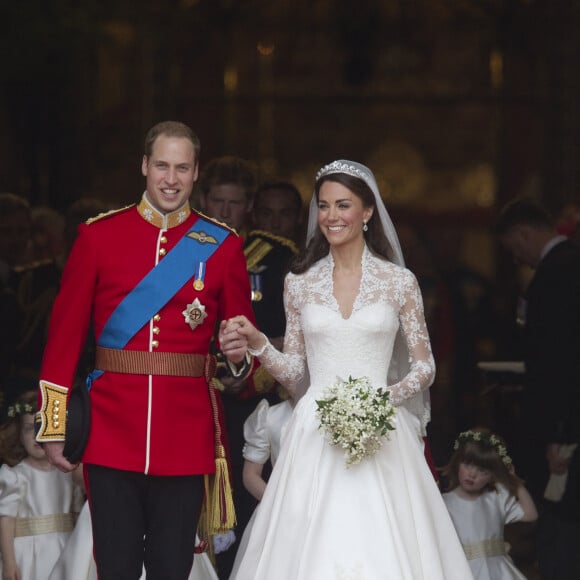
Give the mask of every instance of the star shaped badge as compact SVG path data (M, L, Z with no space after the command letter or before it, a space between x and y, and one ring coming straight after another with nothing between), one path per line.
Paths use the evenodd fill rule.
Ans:
M182 313L185 319L185 321L190 327L193 330L203 322L207 316L204 304L203 306L197 297L191 304L188 304L186 308Z

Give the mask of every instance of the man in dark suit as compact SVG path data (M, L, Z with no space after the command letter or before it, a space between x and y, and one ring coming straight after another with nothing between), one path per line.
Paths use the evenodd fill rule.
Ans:
M538 553L542 579L580 579L580 525L578 465L580 461L580 450L570 453L580 441L580 248L565 237L558 235L551 217L541 205L530 199L517 199L508 204L501 212L495 228L500 241L518 263L531 267L535 271L526 289L523 314L525 371L522 404L523 421L520 444L516 446L516 466L539 505L541 513L538 530ZM546 486L550 480L560 482L563 493L546 493Z

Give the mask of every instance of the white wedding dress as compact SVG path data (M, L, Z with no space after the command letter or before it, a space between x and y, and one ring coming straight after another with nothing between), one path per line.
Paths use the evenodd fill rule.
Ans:
M282 448L257 513L244 551L237 556L235 580L423 580L467 580L473 577L439 491L424 459L421 432L422 417L414 415L404 406L397 406L396 428L375 455L347 468L342 450L329 444L320 430L315 401L336 378L368 376L375 387L385 386L396 334L400 323L410 351L411 371L404 379L390 388L394 404L421 396L434 377L434 364L422 311L422 302L416 281L409 271L375 257L365 248L360 292L348 317L343 316L333 295L333 260L329 254L303 275L287 275L285 293L287 324L284 353L277 352L270 344L259 356L262 363L279 381L288 386L297 385L308 367L311 385L299 401L283 435Z

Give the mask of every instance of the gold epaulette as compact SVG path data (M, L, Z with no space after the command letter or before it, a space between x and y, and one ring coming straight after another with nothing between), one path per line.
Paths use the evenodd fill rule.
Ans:
M262 230L252 230L248 235L248 237L257 236L257 237L266 238L290 249L295 256L299 253L299 249L294 241L288 238L274 234L270 232Z
M200 218L213 223L227 230L233 234L237 237L239 237L239 233L233 228L229 226L224 222L222 222L214 218L209 217L197 209L193 209L193 212L199 216Z
M252 272L264 258L274 247L272 244L260 237L256 237L248 246L244 247L244 254L246 258L247 268L248 271Z
M61 441L65 441L66 428L68 388L40 379L40 389L42 401L41 408L37 413L35 418L35 422L40 424L36 436L37 442Z
M137 204L131 204L121 208L115 209L100 213L96 216L90 218L86 220L85 224L90 225L95 222L127 210L135 206Z

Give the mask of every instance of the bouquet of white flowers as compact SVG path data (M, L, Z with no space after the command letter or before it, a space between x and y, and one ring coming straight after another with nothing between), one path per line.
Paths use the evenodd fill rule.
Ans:
M344 449L347 467L360 462L365 456L374 454L379 450L382 444L382 437L388 437L388 431L394 429L394 418L395 410L389 399L389 391L382 388L374 389L367 376L355 379L349 377L348 382L338 378L337 382L325 389L321 400L317 400L317 413L320 419L320 427L333 445L338 445Z

